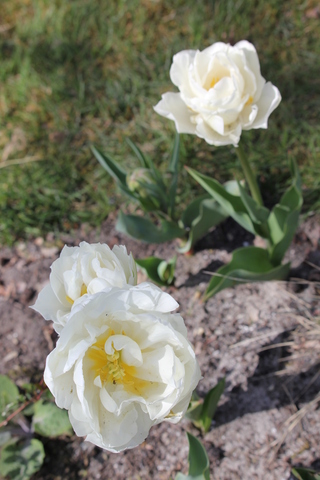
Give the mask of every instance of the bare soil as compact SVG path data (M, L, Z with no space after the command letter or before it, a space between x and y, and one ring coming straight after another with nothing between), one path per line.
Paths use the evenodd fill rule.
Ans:
M46 452L45 463L33 479L53 480L70 479L167 480L175 477L178 471L187 472L188 445L185 430L191 431L203 441L210 459L211 478L218 480L290 480L292 464L320 469L320 281L319 218L313 217L301 226L287 256L293 262L290 281L242 285L221 292L206 303L202 302L201 297L212 272L228 260L233 249L253 242L253 238L230 220L218 227L199 243L193 256L179 256L177 264L176 285L168 290L180 304L180 311L184 318L202 370L203 377L197 390L201 397L222 378L226 377L226 388L210 430L204 437L185 419L179 425L162 424L152 428L149 437L140 447L118 454L106 452L76 437L43 440ZM153 254L167 259L174 255L176 244L149 245L136 242L116 232L114 228L114 217L110 216L98 232L89 230L84 226L72 235L48 235L46 239L39 238L32 242L21 243L12 249L0 247L0 346L2 353L0 373L7 374L20 385L26 381L35 381L41 378L47 356L54 346L56 338L50 323L28 307L33 304L38 293L48 281L51 263L56 259L64 243L75 246L80 240L106 242L111 246L123 243L138 258Z

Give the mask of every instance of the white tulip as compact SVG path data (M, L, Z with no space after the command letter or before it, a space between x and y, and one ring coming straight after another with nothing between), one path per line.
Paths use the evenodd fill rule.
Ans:
M116 288L95 294L86 302L79 302L72 311L67 324L62 331L56 347L47 358L44 379L55 398L57 405L68 410L71 423L77 435L86 436L86 440L115 453L138 445L147 437L150 427L163 421L175 423L179 421L187 409L192 393L201 377L199 367L193 350L187 339L186 329L182 316L171 312L179 306L170 295L150 283L143 283L135 287Z
M247 130L268 127L268 117L281 101L281 95L277 88L261 76L259 60L255 47L247 41L241 41L233 46L220 42L216 43L202 51L189 50L181 51L173 57L173 61L170 71L171 80L179 89L180 93L166 93L162 95L162 99L154 108L157 113L174 121L178 132L195 134L210 144L217 146L232 144L236 147L239 142L242 130Z
M114 286L123 288L126 284L137 285L137 269L132 254L128 255L125 246L114 246L112 250L105 244L81 242L79 247L64 247L58 259L51 265L50 283L40 293L35 304L32 308L37 311L47 320L53 320L54 329L59 333L66 324L71 311L78 301L83 301L83 296L91 295Z

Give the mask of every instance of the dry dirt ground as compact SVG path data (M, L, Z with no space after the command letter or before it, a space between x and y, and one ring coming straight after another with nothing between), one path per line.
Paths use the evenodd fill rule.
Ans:
M201 438L209 454L211 477L215 480L289 480L292 464L320 469L320 258L319 242L320 232L319 218L313 217L302 225L287 256L293 261L290 281L264 284L246 284L221 292L205 304L200 300L209 278L207 271L213 271L229 259L232 249L252 242L252 237L235 226L231 220L219 227L199 243L193 257L179 256L177 264L176 285L168 290L178 302L201 366L203 378L197 389L201 397L222 378L226 376L226 388L210 430L204 437L186 420L175 426L165 423L152 428L148 439L140 447L118 454L109 453L76 438L43 439L46 452L45 463L33 479L56 480L94 479L109 480L170 480L179 471L187 472L188 446L185 431L190 431ZM46 239L39 238L32 242L19 244L14 249L0 248L0 345L2 356L0 371L20 383L41 378L47 355L54 346L55 338L51 325L28 307L34 303L37 294L48 281L51 263L56 259L63 244L76 245L82 240L106 242L111 246L125 243L137 258L152 254L169 259L175 252L175 244L145 245L126 238L114 230L114 217L109 217L99 232L88 230L84 227L73 235L48 235Z

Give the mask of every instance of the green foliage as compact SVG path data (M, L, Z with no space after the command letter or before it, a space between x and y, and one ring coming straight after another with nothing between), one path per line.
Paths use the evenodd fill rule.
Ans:
M204 401L200 400L198 396L194 395L193 399L190 404L187 412L185 416L194 423L196 427L201 429L203 433L207 433L209 430L221 396L224 391L225 387L225 380L224 378L218 382L216 386L211 389L205 396Z
M180 142L178 133L176 135L167 171L170 177L169 185L165 184L160 173L151 159L145 156L139 148L130 139L128 142L140 163L142 168L134 170L130 176L123 168L107 154L103 154L96 148L92 146L92 152L103 167L113 178L121 191L131 199L135 200L146 213L152 212L154 216L152 220L148 217L142 217L134 215L127 215L120 211L116 227L119 231L139 240L152 243L160 243L177 238L186 238L183 245L179 250L182 254L191 250L194 244L214 226L218 224L228 216L224 209L208 195L203 195L192 201L183 212L178 222L176 218L176 208L179 167L179 150ZM153 280L161 284L161 280L158 275L153 275ZM150 271L155 272L155 267L149 263ZM160 222L160 228L155 224Z
M275 265L280 264L293 238L299 222L299 216L303 201L301 189L301 180L296 163L293 160L290 165L293 178L292 184L283 195L279 203L272 210L268 219L268 223L271 240L270 256L271 262Z
M225 288L228 288L241 283L259 281L282 280L286 279L289 273L290 267L290 263L288 263L275 267L271 261L268 251L258 247L250 246L237 249L233 252L232 259L227 265L219 268L210 281L205 294L205 299L207 299Z
M290 263L282 265L283 258L293 238L298 225L299 217L303 201L301 187L301 181L296 162L291 161L290 165L293 179L292 184L283 195L279 202L271 211L260 205L248 194L240 182L237 188L231 183L224 187L216 180L190 169L187 170L226 212L243 227L252 233L265 239L267 244L266 249L254 247L244 247L234 251L231 262L219 269L210 281L205 295L206 299L225 288L233 286L238 283L254 281L282 280L286 278L290 269Z
M210 480L209 464L209 460L205 449L199 440L187 431L187 433L189 444L189 454L188 458L189 462L189 472L187 476L179 472L174 480Z
M168 261L162 259L157 257L152 256L144 259L136 259L136 263L144 270L150 279L159 285L164 286L168 286L174 283L174 276L177 257L176 255Z
M300 468L297 467L292 469L292 474L299 480L320 480L320 475L315 473L315 471L310 469Z
M207 195L202 195L191 202L184 211L180 223L188 233L188 238L184 245L178 250L182 253L186 253L190 251L195 243L200 239L213 227L217 225L227 218L228 216L223 208L214 200Z
M159 226L157 226L150 220L146 217L142 217L135 215L126 215L120 211L116 225L118 231L138 240L151 243L161 243L172 240L176 238L182 238L184 235L184 231L173 222L162 220L159 221Z
M205 175L199 173L192 169L187 168L187 170L190 174L223 208L231 217L245 229L254 234L266 237L263 233L263 223L265 223L268 217L268 210L264 207L260 207L246 192L239 183L239 194L235 194L231 193L216 180Z
M19 394L18 387L7 377L0 374L0 404L2 415L1 420L6 424L0 431L0 474L1 478L7 477L14 480L28 480L41 467L44 457L44 449L40 440L31 438L34 433L50 438L65 434L70 435L72 431L67 412L58 408L53 402L53 398L50 392L44 389L43 384L23 384L23 394Z
M34 413L32 421L33 430L40 435L47 437L56 437L64 434L68 435L72 435L72 428L69 421L68 415L66 410L63 410L57 407L54 403L40 400L34 404Z
M28 480L33 474L39 470L43 462L45 454L43 444L37 439L29 439L22 441L11 441L4 446L1 451L0 462L0 472L3 477L8 477L13 480Z
M0 375L0 422L7 416L12 409L16 406L19 399L19 391L17 387L8 377L4 375Z

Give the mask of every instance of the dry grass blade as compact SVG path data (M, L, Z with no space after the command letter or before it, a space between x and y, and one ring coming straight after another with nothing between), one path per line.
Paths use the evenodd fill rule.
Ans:
M0 163L0 169L14 165L20 165L32 162L45 160L44 159L43 157L35 156L27 156L21 159L16 159Z

